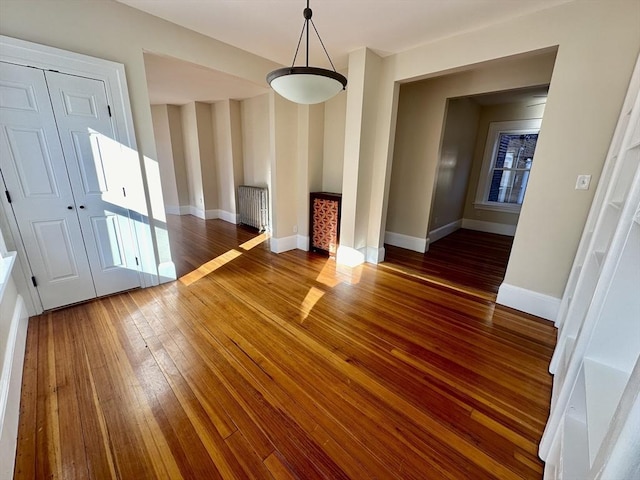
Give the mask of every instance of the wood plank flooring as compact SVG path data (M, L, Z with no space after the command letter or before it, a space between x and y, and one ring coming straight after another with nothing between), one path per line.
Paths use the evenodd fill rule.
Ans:
M490 300L495 300L498 289L504 278L513 240L513 237L464 229L460 229L445 237L431 244L428 251L424 254L385 244L385 258L384 267L398 270L435 283L441 283Z
M548 412L551 381L547 368L556 337L552 324L463 293L371 265L337 271L333 261L300 251L273 255L254 232L215 220L205 222L191 217L169 218L173 248L185 254L178 267L182 280L153 288L128 292L31 318L28 331L15 478L118 479L496 479L541 478L543 465L535 455Z

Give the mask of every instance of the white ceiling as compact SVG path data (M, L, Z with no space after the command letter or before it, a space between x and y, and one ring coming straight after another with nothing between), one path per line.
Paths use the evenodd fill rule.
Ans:
M311 0L314 22L337 69L347 67L349 52L367 46L383 56L403 51L415 46L486 26L574 0ZM305 0L116 0L125 4L287 66L291 63L303 22L302 12L306 4ZM182 75L172 83L148 74L152 102L171 103L186 103L188 96L172 90L186 90L187 83ZM329 64L312 30L310 64L327 68ZM191 64L194 84L216 86L216 78L224 84L235 83L237 79L227 82L218 74L211 78L197 80L196 66ZM170 74L171 65L164 65L160 59L153 59L150 64L161 77ZM229 94L226 98L245 98L253 95ZM302 46L296 64L303 62L304 50ZM218 96L211 90L203 95L213 97ZM220 95L225 91L216 87Z

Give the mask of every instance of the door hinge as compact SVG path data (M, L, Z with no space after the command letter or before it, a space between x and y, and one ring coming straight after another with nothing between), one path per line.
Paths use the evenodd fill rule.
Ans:
M12 203L12 200L10 194L8 190L5 190L5 192L8 203Z
M138 257L135 257L136 265L139 266L139 262Z
M112 117L111 108L109 105L107 105L109 117Z
M37 287L38 286L36 280L35 276L32 276L31 279L34 287Z

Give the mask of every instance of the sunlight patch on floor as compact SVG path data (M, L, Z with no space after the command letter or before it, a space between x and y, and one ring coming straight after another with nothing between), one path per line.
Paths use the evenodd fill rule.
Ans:
M359 283L362 272L362 266L350 267L342 265L338 265L334 259L329 259L325 264L323 268L317 276L316 281L331 288L333 288L341 283L355 284Z
M200 279L218 269L243 254L235 249L232 249L202 265L195 270L183 276L178 280L185 285L189 286Z
M240 249L241 248L248 251L263 242L270 238L268 231L257 236L252 239L247 241L240 245Z
M301 317L301 321L305 320L316 304L322 297L325 293L324 291L316 287L311 287L311 288L304 299L300 308Z

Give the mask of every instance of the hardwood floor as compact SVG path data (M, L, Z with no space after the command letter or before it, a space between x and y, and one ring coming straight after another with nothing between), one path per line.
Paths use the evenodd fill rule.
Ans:
M425 254L385 244L385 261L383 267L399 270L432 283L446 285L464 292L491 300L495 300L498 289L504 278L513 240L513 237L464 229L460 229L445 237L431 244L428 250Z
M412 277L370 265L337 271L333 261L298 250L277 255L268 252L268 242L249 241L258 234L217 220L204 222L188 216L169 220L173 247L186 255L178 264L182 280L153 288L128 292L31 318L28 331L15 478L226 479L489 479L541 478L543 465L535 453L548 412L551 381L547 368L555 341L555 330L550 323L441 286L427 284Z

